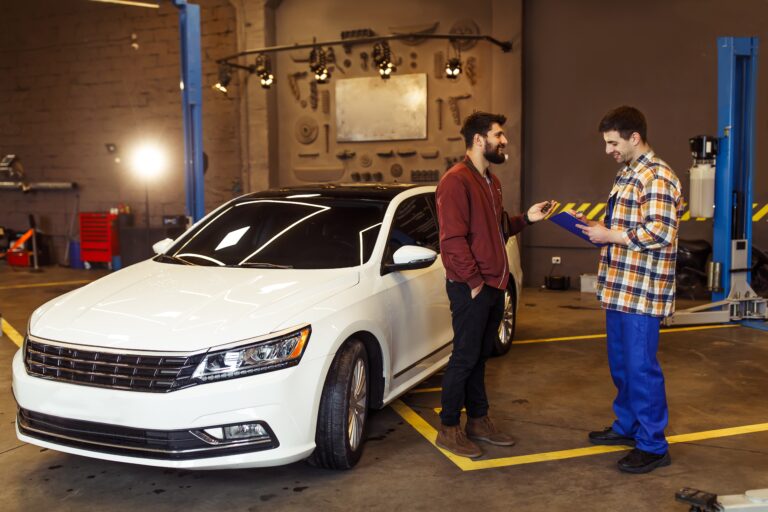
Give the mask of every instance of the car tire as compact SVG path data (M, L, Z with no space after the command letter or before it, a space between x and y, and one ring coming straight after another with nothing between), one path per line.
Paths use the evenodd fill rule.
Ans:
M504 314L499 328L492 355L493 357L504 355L510 350L514 336L516 321L516 303L517 301L515 284L510 275L509 282L504 294Z
M368 414L369 390L368 356L365 347L361 341L353 339L345 343L336 355L329 371L321 397L316 434L316 448L309 460L312 465L330 469L349 469L355 466L362 455Z

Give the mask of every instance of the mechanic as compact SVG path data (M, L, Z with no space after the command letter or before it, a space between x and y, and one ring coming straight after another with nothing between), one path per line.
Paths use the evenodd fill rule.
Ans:
M663 374L657 358L660 321L674 311L675 271L679 219L683 212L683 201L680 181L667 164L656 155L647 142L647 127L644 115L637 108L622 106L607 113L600 122L599 129L605 142L605 152L623 166L616 175L603 222L583 220L587 226L579 226L593 243L602 244L598 276L597 294L606 313L607 349L610 372L618 393L612 405L616 418L610 427L589 434L590 443L601 445L627 445L636 447L618 462L619 470L631 473L646 473L671 462L664 431L669 419Z
M507 141L502 128L506 120L504 115L476 112L466 118L461 130L466 146L466 157L446 172L439 182L436 194L440 236L440 248L447 279L446 287L451 309L454 336L452 352L442 381L442 398L441 425L436 442L438 446L460 456L475 457L482 455L482 450L472 439L502 446L512 446L516 443L511 436L498 430L488 415L489 405L484 382L485 364L491 354L503 315L504 295L509 279L509 267L505 245L507 238L519 232L526 226L544 218L549 202L536 203L525 214L510 218L503 209L501 182L489 169L490 163L500 164L506 161L505 149ZM460 428L461 407L466 407L467 416L466 431Z

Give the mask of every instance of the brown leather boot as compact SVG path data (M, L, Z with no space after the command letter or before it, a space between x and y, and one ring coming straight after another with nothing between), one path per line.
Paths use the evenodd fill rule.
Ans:
M468 418L466 429L467 436L472 439L484 441L494 445L503 446L515 446L515 440L509 435L498 430L489 417L488 415L478 418Z
M468 439L464 431L462 430L460 425L450 426L441 425L436 441L436 445L457 455L472 458L482 456L482 451L475 443Z

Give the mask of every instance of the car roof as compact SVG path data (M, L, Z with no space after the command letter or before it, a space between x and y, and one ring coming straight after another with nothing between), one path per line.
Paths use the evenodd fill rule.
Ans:
M374 199L390 201L400 193L422 187L427 188L423 185L407 183L355 183L343 184L327 184L309 185L275 188L245 195L239 199L274 197L285 197L290 195L307 194L320 194L320 196L356 199Z

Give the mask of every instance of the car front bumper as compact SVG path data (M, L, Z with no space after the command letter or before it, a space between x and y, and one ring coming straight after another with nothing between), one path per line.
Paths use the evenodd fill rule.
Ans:
M326 357L302 361L298 366L254 376L198 385L167 393L154 393L120 390L72 384L30 376L25 370L22 354L19 350L13 359L13 389L15 398L25 417L21 418L22 429L17 420L17 436L22 441L63 452L108 460L164 467L196 469L217 469L282 465L306 458L315 448L315 429L320 390L328 364ZM151 441L219 426L254 422L265 425L272 436L271 442L238 447L227 455L217 456L215 450L200 450L198 458L192 449L182 454L176 453L179 446L159 443L159 451L126 448L125 440L137 432L145 432Z

